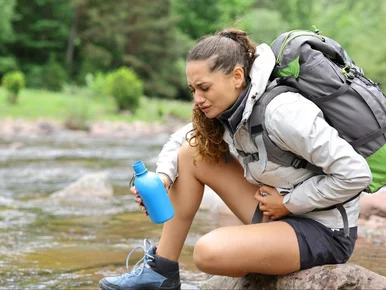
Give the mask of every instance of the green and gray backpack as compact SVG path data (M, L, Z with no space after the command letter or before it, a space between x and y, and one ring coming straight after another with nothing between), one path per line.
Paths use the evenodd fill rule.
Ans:
M362 69L353 62L343 48L336 41L321 35L317 32L297 30L281 34L271 45L276 58L276 65L273 72L273 80L263 95L255 105L251 117L249 130L253 138L262 137L267 153L268 160L286 166L292 166L296 168L308 168L318 172L322 171L300 157L288 151L284 151L274 144L269 138L263 121L266 107L271 100L281 93L288 91L298 92L316 104L322 111L327 122L337 130L340 136L351 144L354 149L366 159L371 170L373 179L367 191L372 193L378 190L386 184L386 99L378 84L365 77ZM245 157L249 162L257 159L259 154L251 154Z

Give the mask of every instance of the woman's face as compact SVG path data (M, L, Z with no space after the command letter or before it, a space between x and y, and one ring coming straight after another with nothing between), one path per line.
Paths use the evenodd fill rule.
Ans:
M244 88L243 86L244 80L244 73L242 68L237 67L228 75L224 74L221 70L210 72L209 67L209 61L191 61L187 63L186 72L188 85L193 95L194 102L205 114L209 118L214 118L229 108L236 100Z

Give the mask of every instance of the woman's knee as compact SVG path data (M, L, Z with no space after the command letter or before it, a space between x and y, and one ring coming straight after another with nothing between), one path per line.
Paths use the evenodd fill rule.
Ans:
M206 273L213 273L213 269L217 269L221 259L221 253L224 254L224 252L221 248L221 242L216 237L219 229L217 229L201 237L197 242L194 248L193 258L194 262L198 269Z

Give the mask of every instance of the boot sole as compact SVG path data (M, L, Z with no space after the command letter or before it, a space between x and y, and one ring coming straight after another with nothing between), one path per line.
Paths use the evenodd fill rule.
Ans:
M137 288L140 290L140 289L147 290L152 290L150 289L159 290L180 290L181 288L181 283L179 283L179 284L173 287L167 287L151 288L147 287L143 288ZM123 290L125 289L118 287L120 286L110 286L104 283L102 278L102 280L99 283L99 287L103 290Z

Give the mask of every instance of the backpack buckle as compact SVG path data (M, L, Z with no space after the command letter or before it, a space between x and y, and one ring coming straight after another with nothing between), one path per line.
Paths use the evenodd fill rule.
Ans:
M306 168L306 167L308 163L308 161L304 159L302 159L294 158L292 162L291 161L291 166L295 168L295 169Z
M344 68L343 66L342 73L345 77L347 82L350 83L351 83L354 78L355 78L355 74L356 72L354 68L347 66L345 66Z
M247 153L248 155L243 158L243 163L245 167L248 163L252 162L259 161L259 153Z

